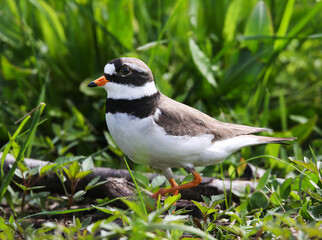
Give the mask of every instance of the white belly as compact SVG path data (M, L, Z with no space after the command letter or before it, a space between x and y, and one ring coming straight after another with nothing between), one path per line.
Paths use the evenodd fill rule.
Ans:
M212 135L206 134L192 137L188 136L174 136L166 134L166 132L154 122L153 116L142 119L131 116L124 113L117 113L113 114L109 113L106 116L106 120L109 131L115 141L124 153L133 161L142 164L147 164L157 168L173 167L200 166L212 165L222 161L234 152L245 146L245 141L248 136L241 136L212 143Z
M211 135L204 135L195 137L183 136L175 136L167 135L165 131L155 123L152 116L142 119L136 118L123 113L118 113L114 114L108 113L106 116L106 120L110 133L115 141L125 154L137 163L148 164L155 167L183 167L189 164L193 164L199 161L201 156L207 148L212 145L211 141L212 137Z

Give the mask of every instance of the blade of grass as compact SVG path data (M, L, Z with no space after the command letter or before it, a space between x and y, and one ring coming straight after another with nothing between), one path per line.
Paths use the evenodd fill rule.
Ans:
M158 36L157 43L158 43L154 49L153 47L151 54L148 64L151 67L153 62L154 56L156 52L157 47L161 40L165 32L169 27L170 23L171 23L175 16L178 16L177 11L180 10L180 7L184 1L185 0L180 0L182 1L177 1L176 5L174 6L173 10L170 15L160 33Z
M224 175L222 164L220 164L221 173L221 177L223 181L223 188L225 197L225 201L226 209L230 208L229 207L229 204L227 198L227 193L224 181L225 178ZM232 181L232 176L230 179L231 183ZM232 192L231 190L230 192Z
M3 151L1 159L1 179L2 181L5 175L4 174L3 167L5 159L11 148L11 141L14 140L20 133L22 129L27 122L30 118L29 114L28 116L26 116L15 132L11 138L11 140L5 147L4 151Z
M89 207L85 208L72 209L66 210L62 210L46 211L40 212L26 216L22 218L17 221L19 223L26 219L36 217L34 216L49 215L62 215L71 213L75 213L79 212L92 210L105 205L108 204L112 203L112 202L126 198L127 197L122 197L118 198L115 198L101 203L96 206Z
M280 113L282 129L283 132L287 131L287 108L286 106L284 92L282 91L280 91L279 98L280 109Z
M147 214L147 210L146 209L145 204L142 197L141 192L135 179L129 166L125 157L124 156L124 160L128 170L133 181L135 185L137 191L139 195L140 200L144 210L145 214Z
M45 103L40 103L40 108L36 111L35 115L31 124L30 130L26 140L24 141L22 146L19 152L15 162L6 176L4 180L1 185L0 192L0 203L11 181L15 171L18 166L18 163L22 161L26 150L31 143L31 138L34 134L36 130L37 126L38 121L39 123L40 116L42 113L46 105Z
M287 31L292 14L293 8L295 1L296 0L288 0L287 3L279 28L277 32L277 36L281 37L285 35ZM274 48L275 50L279 48L283 42L282 40L276 40L274 44Z

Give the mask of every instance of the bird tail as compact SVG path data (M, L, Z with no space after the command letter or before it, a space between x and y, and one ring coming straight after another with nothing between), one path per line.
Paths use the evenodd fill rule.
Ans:
M274 137L261 136L253 135L247 135L258 140L258 143L256 144L266 144L271 143L280 144L284 144L288 145L290 143L286 143L284 142L292 141L298 138L294 137L290 137L286 138Z

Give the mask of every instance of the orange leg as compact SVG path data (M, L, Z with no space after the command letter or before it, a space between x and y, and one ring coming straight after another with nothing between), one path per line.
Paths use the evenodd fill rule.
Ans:
M152 195L151 197L157 199L158 197L158 195L164 196L166 194L171 192L173 195L177 195L179 190L181 190L194 187L199 185L202 179L200 175L193 169L189 170L194 176L194 177L193 181L182 185L177 185L173 178L169 179L170 185L171 183L171 188L167 189L161 189L157 192Z
M170 178L169 181L171 185L172 189L173 188L178 186L174 179L172 178ZM178 195L178 190L176 190L171 193L174 195Z

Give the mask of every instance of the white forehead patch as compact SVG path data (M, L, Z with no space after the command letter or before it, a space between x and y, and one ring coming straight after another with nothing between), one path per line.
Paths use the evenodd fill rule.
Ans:
M138 72L145 73L149 72L147 70L143 68L138 66L138 65L131 63L127 63L125 64L134 70Z
M104 69L104 73L110 75L112 75L116 73L115 69L115 65L113 64L109 64L109 63L105 65Z

